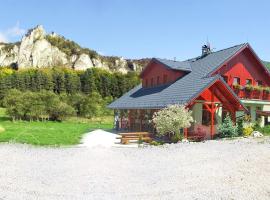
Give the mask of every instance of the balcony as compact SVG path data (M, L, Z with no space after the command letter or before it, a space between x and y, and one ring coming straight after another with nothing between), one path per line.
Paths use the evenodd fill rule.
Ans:
M269 91L261 90L262 91L258 90L254 90L250 91L243 89L238 89L232 88L235 93L236 94L237 94L239 98L243 99L258 100L263 100L270 101L270 93Z

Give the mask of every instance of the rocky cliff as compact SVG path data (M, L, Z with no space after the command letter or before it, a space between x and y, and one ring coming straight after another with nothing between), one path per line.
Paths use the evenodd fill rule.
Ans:
M129 71L141 71L142 69L147 63L149 59L134 60L130 59L127 60L121 57L116 57L102 56L94 51L87 48L83 48L76 43L54 33L47 34L42 26L40 25L30 30L29 30L20 42L7 44L5 43L0 43L0 66L11 66L18 69L34 67L38 68L58 66L65 66L73 68L76 70L85 70L89 68L96 67L119 72L126 73Z

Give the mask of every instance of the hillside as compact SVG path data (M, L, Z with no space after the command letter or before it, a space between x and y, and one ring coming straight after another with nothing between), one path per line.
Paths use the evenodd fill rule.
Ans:
M55 33L47 34L43 27L41 25L29 30L22 39L21 41L14 43L0 43L0 66L11 66L15 68L28 68L33 67L37 68L59 66L64 66L72 68L76 70L85 70L93 67L106 69L110 71L116 71L126 73L129 71L141 71L144 66L149 62L149 59L133 60L135 59L125 59L121 57L104 56L100 55L95 51L88 48L84 48L75 42L67 39L66 38Z
M265 65L268 69L270 72L270 62L264 61L263 61Z

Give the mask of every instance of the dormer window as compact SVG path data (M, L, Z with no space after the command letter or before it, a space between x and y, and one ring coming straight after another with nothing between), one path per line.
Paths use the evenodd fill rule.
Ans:
M257 80L256 83L257 86L262 86L262 81L261 80Z
M234 77L233 81L233 85L240 85L240 78L238 77Z
M252 80L250 79L246 79L246 85L252 85Z

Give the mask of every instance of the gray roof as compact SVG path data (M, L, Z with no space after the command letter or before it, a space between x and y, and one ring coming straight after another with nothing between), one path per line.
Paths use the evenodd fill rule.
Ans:
M165 59L155 58L152 59L160 63L161 63L169 68L176 70L186 71L190 72L191 70L192 72L190 62L188 61L177 61Z
M173 104L185 104L194 98L216 80L222 78L218 75L214 76L209 76L209 74L219 67L226 61L232 57L240 50L249 44L243 44L232 47L215 52L211 53L204 57L199 57L185 61L181 62L170 61L162 59L155 59L174 69L180 69L181 67L187 69L190 67L190 71L188 74L172 83L165 85L158 86L150 88L143 88L141 84L134 88L112 103L107 107L115 109L134 109L139 108L143 109L152 108L162 108L168 105ZM225 83L228 88L230 87Z

